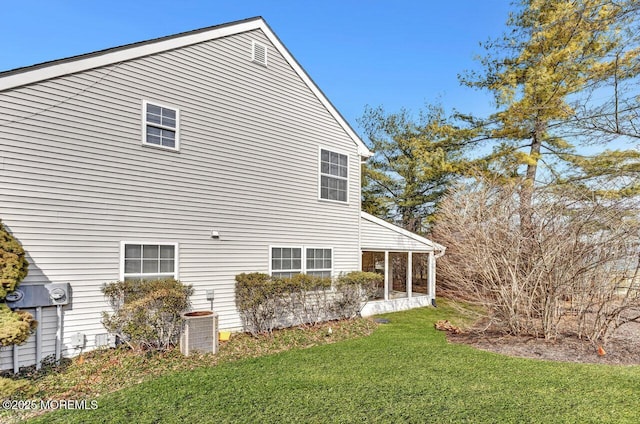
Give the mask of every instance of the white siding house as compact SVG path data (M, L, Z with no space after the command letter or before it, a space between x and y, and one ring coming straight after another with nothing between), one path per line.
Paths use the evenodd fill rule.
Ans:
M109 309L100 289L105 282L148 275L172 276L194 286L193 309L214 309L219 315L221 329L240 329L241 323L235 307L234 277L241 272L313 272L335 275L361 268L360 232L367 237L367 249L386 251L376 240L376 230L386 243L386 228L360 217L360 163L371 153L260 17L0 73L0 219L26 250L31 269L22 286L56 283L70 283L70 303L60 308L41 308L40 358L54 352L57 323L61 325L60 342L63 355L71 356L106 342L106 331L101 323L101 312ZM0 350L0 370L35 362L34 336L25 347ZM330 257L330 267L307 267L307 261L282 260L285 255L299 255L301 260L314 253ZM407 249L433 252L439 249L423 244L404 234ZM208 301L205 294L213 289L214 301Z

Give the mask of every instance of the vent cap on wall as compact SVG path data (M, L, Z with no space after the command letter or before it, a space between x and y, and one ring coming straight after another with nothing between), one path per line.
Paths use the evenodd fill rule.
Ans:
M260 64L267 67L267 46L264 45L255 41L252 41L252 61Z

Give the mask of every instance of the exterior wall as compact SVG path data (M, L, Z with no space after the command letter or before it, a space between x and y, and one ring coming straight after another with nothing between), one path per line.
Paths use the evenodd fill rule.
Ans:
M221 329L233 329L241 327L234 300L234 276L241 272L269 271L269 245L296 245L334 248L334 273L359 269L359 185L360 159L356 145L259 29L223 38L0 92L0 219L24 246L31 266L25 283L71 282L72 304L64 307L63 355L78 354L70 347L69 336L79 332L87 335L87 348L93 348L95 336L106 332L100 322L100 312L109 309L100 290L103 283L120 279L120 241L179 242L179 279L194 286L193 309L209 309L204 290L215 289L214 310L219 313ZM144 99L180 109L180 152L174 152L142 145L142 103ZM320 146L349 154L349 204L318 200L318 158ZM269 46L268 68L250 61L252 39ZM0 352L1 368L9 368L6 352ZM220 239L211 239L211 230L218 230Z
M394 299L383 301L370 301L363 305L361 312L361 316L366 317L381 314L406 310L421 307L431 306L434 298L434 296L421 296L409 298Z
M360 225L361 249L364 250L410 251L423 252L434 251L433 247L427 245L390 229L377 224L362 217Z

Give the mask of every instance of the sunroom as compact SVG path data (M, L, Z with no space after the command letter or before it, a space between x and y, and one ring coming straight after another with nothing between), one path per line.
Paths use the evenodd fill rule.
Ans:
M432 304L435 300L436 259L444 254L445 247L425 238L382 220L367 213L361 211L360 240L362 259L362 271L375 272L384 276L384 284L376 294L373 300L369 301L362 309L361 314L367 316L388 312L399 311Z

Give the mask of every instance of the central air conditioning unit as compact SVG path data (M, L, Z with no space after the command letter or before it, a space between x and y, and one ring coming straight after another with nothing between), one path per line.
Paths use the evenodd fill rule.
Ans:
M195 352L202 353L217 353L218 349L218 315L212 311L194 311L181 314L184 321L180 342L180 350L183 355L188 356Z

